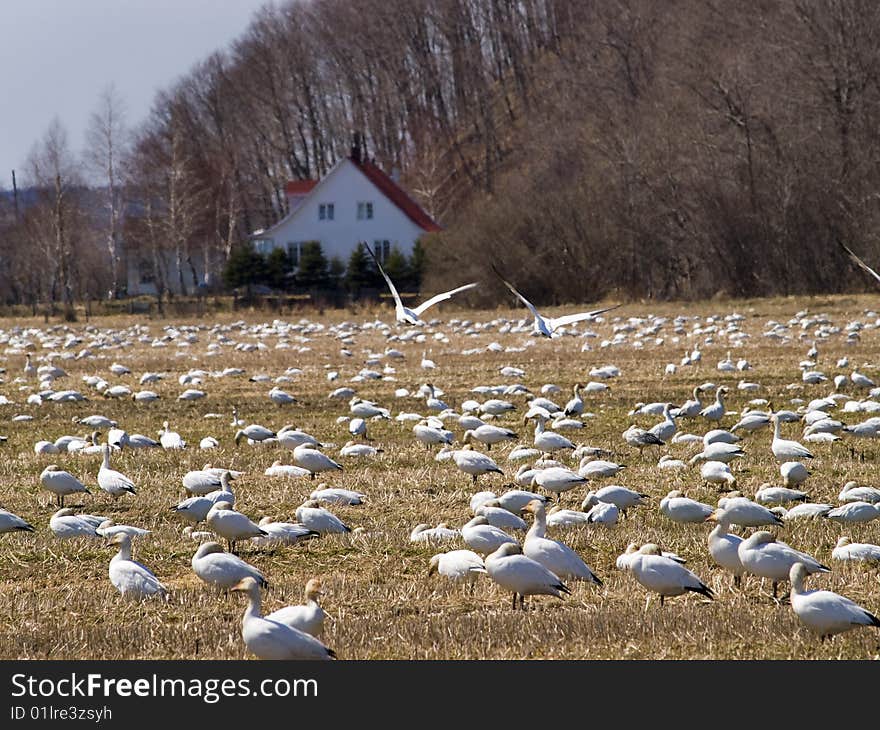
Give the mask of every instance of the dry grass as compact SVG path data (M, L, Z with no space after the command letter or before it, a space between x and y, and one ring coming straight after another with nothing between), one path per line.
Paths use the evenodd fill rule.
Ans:
M476 384L512 383L498 373L508 363L527 370L522 382L536 392L547 381L562 386L561 402L593 366L614 362L623 372L607 394L589 397L587 409L596 414L572 440L608 448L629 467L613 481L652 494L652 506L632 510L629 519L612 528L587 527L556 533L579 552L604 581L602 588L574 583L572 597L531 599L532 611L512 612L509 596L481 577L472 595L426 572L429 559L439 548L409 542L409 530L419 522L462 524L469 518L470 481L449 462L439 464L412 437L410 423L370 422L369 435L385 452L373 460L344 460L345 471L325 481L367 493L367 505L334 509L349 525L367 527L368 535L326 537L290 548L265 551L241 544L241 555L262 570L272 585L263 601L265 611L299 601L307 578L322 577L330 620L323 639L344 659L699 658L877 658L878 634L864 628L822 643L800 626L788 605L773 604L766 586L751 578L742 591L731 589L729 576L711 564L706 549L707 526L673 524L657 512L658 500L674 487L712 503L720 494L702 486L696 469L675 473L655 469L658 453L637 455L620 439L634 401L686 399L694 385L708 380L733 386L728 407L737 411L753 396L734 389L742 374L722 374L713 367L729 348L724 340L705 346L702 337L674 343L671 323L663 329L664 345L598 347L611 333L611 323L598 326L593 351L581 353L579 337L537 341L523 352L462 356L460 351L494 342L517 346L531 338L489 331L466 337L443 325L452 342L412 343L389 343L405 351L406 360L392 360L397 382L368 381L354 385L362 397L377 400L393 410L424 411L424 403L393 398L393 386L414 389L429 379L444 390L447 402L458 405ZM367 352L382 352L389 342L376 330L363 330L354 339L351 358L340 356L341 342L324 332L310 335L309 351L275 349L276 336L262 338L269 349L257 355L224 347L218 356L206 356L213 322L200 322L199 341L186 348L152 348L130 336L131 347L95 352L96 358L60 362L71 376L58 387L82 388L90 402L23 407L27 393L11 382L23 365L23 355L10 355L0 363L9 369L0 390L19 405L0 407L6 444L0 447L0 504L33 522L36 533L0 536L0 654L3 658L132 659L246 658L239 631L244 599L210 592L192 573L189 562L197 544L181 535L184 523L167 509L185 496L180 480L185 472L209 462L248 472L235 484L239 508L256 520L265 514L288 520L317 483L264 477L263 470L279 457L290 463L290 451L233 445L230 416L233 403L245 419L276 429L289 422L341 446L349 436L336 417L348 414L347 402L327 399L328 391L347 382L362 367ZM135 479L139 495L115 503L100 491L70 503L153 531L149 539L135 541L135 558L147 564L171 588L170 602L124 603L108 581L107 564L114 551L100 540L60 541L47 529L54 508L37 475L52 461L94 486L100 456L36 456L32 447L36 440L87 431L70 420L94 413L108 415L129 431L155 435L165 418L191 445L186 451L138 450L113 454L113 466ZM809 398L829 393L827 385L787 391L786 384L800 381L797 365L809 348L809 339L781 345L760 336L769 318L786 321L801 308L826 313L841 327L877 302L875 297L673 305L627 306L614 315L744 313L749 342L733 352L756 366L744 376L765 386L759 394L781 406L794 396ZM615 569L614 560L629 542L650 540L687 557L688 565L718 593L714 602L687 595L645 608L645 593L632 577ZM846 479L876 484L876 443L855 442L866 458L855 460L846 441L816 447L808 489L813 501L833 502ZM249 382L246 376L205 380L206 400L180 403L177 375L195 366L217 371L231 365L276 376L292 365L305 371L283 387L298 396L302 404L278 408L265 397L271 384ZM880 521L846 528L834 523L798 523L780 531L785 540L827 562L840 534L871 543L880 540ZM875 569L834 564L832 574L809 578L809 586L835 589L875 611L880 609L880 584ZM160 402L142 405L106 399L85 388L80 376L93 373L138 387L136 377L148 369L168 372L167 380L148 386L161 394ZM763 481L780 482L766 430L745 438L747 457L735 465L743 492L751 496ZM880 345L874 330L864 330L860 345L845 345L843 332L820 344L820 369L832 375L837 357L848 354L854 366L879 361ZM704 351L703 365L663 378L663 367L697 344ZM477 488L501 489L519 465L505 460L507 446L490 451L505 471L505 479L482 477ZM99 328L148 327L150 336L159 336L165 323L126 319L92 322ZM442 315L484 320L510 312L446 312ZM221 439L221 449L203 453L196 445L208 433ZM523 412L503 422L531 443L531 430L517 421ZM128 365L135 374L117 379L107 369L114 360ZM441 367L430 374L418 365L426 348ZM563 505L579 507L584 489L564 494ZM674 444L665 451L686 458L696 449ZM25 412L36 416L30 423L11 423L12 415ZM702 434L706 424L692 421L679 428ZM327 324L347 319L343 313L314 318ZM340 371L340 380L328 384L326 365ZM228 334L234 341L255 341L237 329ZM223 419L203 419L208 411L223 414ZM42 323L4 321L1 327ZM789 438L801 436L795 426L786 427ZM659 419L638 419L645 428Z

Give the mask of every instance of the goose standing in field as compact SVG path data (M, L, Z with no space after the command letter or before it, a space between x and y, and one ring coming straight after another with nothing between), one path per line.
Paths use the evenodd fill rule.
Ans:
M80 515L76 515L73 509L67 508L62 508L54 513L50 519L49 523L49 527L56 537L60 539L70 539L78 537L97 537L96 526L93 522Z
M317 638L323 633L324 622L327 616L320 604L320 597L324 595L322 583L319 579L313 578L306 583L304 592L306 603L302 605L288 606L277 610L265 616L266 619L278 622L299 630Z
M777 540L769 531L757 531L738 545L738 554L741 562L746 571L759 577L771 579L773 588L773 598L777 599L778 583L788 581L790 568L797 562L804 563L809 573L831 571L811 556Z
M581 510L589 510L587 514L587 520L589 524L597 524L612 525L617 524L621 511L616 505L600 501L592 491L581 505Z
M268 398L274 403L280 406L286 405L294 403L298 403L298 400L290 394L276 386L268 392Z
M534 498L546 502L547 498L530 491L520 490L509 490L497 498L498 502L503 508L515 513L521 512L525 505Z
M546 537L546 508L543 502L533 499L524 507L524 511L529 512L534 516L534 520L524 539L523 552L526 556L538 562L563 580L569 579L586 581L602 585L601 581L583 560L573 549L561 542Z
M716 391L716 397L714 402L699 412L699 415L710 421L719 421L723 419L726 411L723 401L729 390L726 386L719 386Z
M238 446L242 439L247 439L251 442L257 443L277 438L275 432L258 424L252 424L237 431L234 437L234 443Z
M484 556L494 552L500 546L506 543L519 544L516 540L501 529L491 525L486 517L481 515L477 515L460 528L461 536L465 543L475 552Z
M387 284L395 302L395 317L397 324L420 325L426 324L421 319L421 314L431 307L438 303L449 299L456 294L476 287L478 283L469 283L448 291L438 294L412 309L404 306L397 290L390 278L383 269L379 260L368 244L362 242L360 245L366 249L375 263L377 268Z
M638 449L640 453L645 447L654 446L662 446L666 444L659 438L645 429L640 428L632 423L629 428L622 434L626 443Z
M506 441L512 441L518 439L518 434L508 429L499 427L489 424L484 424L475 429L470 429L465 432L462 438L463 443L469 443L472 438L485 445L489 451L492 445Z
M692 399L687 400L679 407L671 411L673 418L696 418L700 413L703 406L701 401L699 395L702 390L701 386L696 386L692 392Z
M58 466L54 464L49 464L41 473L40 477L41 483L45 489L55 494L57 499L57 503L59 507L63 507L64 499L66 495L82 492L82 493L91 494L86 486L67 471L60 470Z
M427 450L430 450L431 446L435 444L452 444L454 439L454 434L450 431L444 429L431 426L427 420L422 420L414 425L412 431L417 441L424 444Z
M220 536L227 540L230 553L235 555L235 542L257 536L269 536L268 532L253 522L245 515L234 510L229 502L221 501L215 503L209 510L206 516L206 523Z
M286 425L277 432L276 436L279 444L284 447L293 450L298 446L305 444L318 448L322 445L314 436L290 425ZM358 420L364 419L353 419L353 421Z
M843 561L862 561L876 564L880 564L880 546L869 543L853 543L849 537L843 536L838 539L838 541L832 552L832 559Z
M293 460L296 466L306 469L310 473L310 477L313 481L316 474L326 471L337 470L342 471L343 467L325 454L319 451L310 444L305 443L296 447L293 452Z
M467 444L461 449L453 451L452 457L458 469L467 474L471 475L473 484L476 484L478 475L490 473L498 473L503 475L503 472L491 458L486 455L476 451L471 450L470 444Z
M110 581L123 597L138 600L142 600L156 595L162 598L167 598L167 589L147 567L131 558L131 536L123 532L119 532L110 538L108 545L119 546L119 552L111 559L108 572Z
M586 479L607 478L614 476L627 466L604 460L596 459L591 456L584 456L581 460L579 464L578 474Z
M551 508L547 513L547 523L548 527L571 527L580 525L589 524L592 511L581 511L561 508L558 505Z
M670 413L671 403L664 404L663 414L664 420L650 428L648 431L665 443L671 440L677 430L677 426Z
M791 585L790 603L793 611L800 621L810 629L819 634L822 640L860 626L880 627L880 619L851 600L834 592L825 590L816 590L808 591L804 589L804 581L810 570L803 564L798 562L791 566L789 578Z
M673 559L664 557L656 544L649 543L641 547L628 562L628 570L643 587L660 595L660 603L663 607L665 597L681 595L687 592L695 592L710 599L714 598L712 590L701 581L695 574Z
M534 483L547 491L555 493L557 502L561 500L561 494L582 485L586 484L588 480L567 468L561 467L550 467L538 471L534 479Z
M573 387L573 396L566 404L564 408L564 415L575 417L579 417L583 412L585 403L580 395L580 389L584 386L580 383L575 383Z
M571 441L560 434L552 431L545 430L546 418L540 415L535 418L534 446L543 452L548 453L563 449L575 450L575 446Z
M437 554L431 557L428 572L429 576L436 572L454 582L467 582L472 591L473 585L479 574L487 574L483 559L473 551L461 549Z
M21 531L34 532L34 527L20 517L4 509L0 508L0 534L8 532Z
M563 594L570 594L570 591L559 578L540 563L522 554L520 547L515 543L507 543L501 545L484 559L485 569L490 578L502 588L513 593L513 609L516 609L517 597L520 596L520 606L524 609L524 600L526 595L551 595L561 599Z
M582 505L582 509L587 509L587 504L591 497L595 497L598 501L615 505L626 517L626 511L632 507L645 504L645 501L651 497L647 494L638 492L619 485L609 485L596 491L589 491Z
M723 510L719 509L706 517L706 521L716 522L715 526L710 532L708 538L708 547L710 555L716 564L733 574L735 586L740 586L745 569L739 557L738 550L739 545L743 542L743 538L730 534L730 521Z
M295 516L297 521L307 528L321 534L339 534L351 532L351 528L330 511L323 508L317 500L305 500L296 510Z
M730 489L735 489L737 484L736 478L732 473L729 465L720 461L707 461L702 464L700 469L701 477L707 484L725 484Z
M803 459L812 459L813 455L808 449L796 441L783 439L780 436L780 420L774 415L771 419L774 424L774 434L771 446L771 451L779 462L797 461Z
M221 479L221 488L202 496L194 496L186 499L170 509L195 524L206 520L208 512L215 503L223 501L233 505L236 499L229 483L231 477L224 475Z
M170 430L168 421L163 421L163 429L160 433L160 443L163 449L183 449L186 447L186 443L182 438L179 433Z
M710 461L716 461L724 463L729 463L737 458L742 458L745 454L742 448L734 444L723 442L714 442L704 446L703 451L693 456L688 462L691 466L701 462Z
M783 485L786 487L803 483L810 475L809 470L801 463L797 461L788 461L780 464L780 474L783 480Z
M728 523L744 527L757 527L767 525L782 525L783 521L779 516L767 508L742 496L722 498L718 502L718 508L722 510Z
M132 494L136 494L134 483L126 476L120 472L110 468L110 454L111 448L109 443L102 444L103 462L97 476L98 485L106 492L116 499L123 494L127 492Z
M714 512L714 508L708 505L684 496L680 490L672 490L660 502L659 508L660 512L676 523L691 523L704 522L709 515Z
M554 318L545 318L538 311L515 287L502 276L496 267L492 264L493 271L505 285L529 310L533 316L533 333L550 338L557 328L582 321L590 320L603 313L615 309L621 305L616 305L587 312L566 315Z
M191 559L191 566L196 575L204 582L212 586L223 589L229 589L246 577L250 577L263 586L268 585L261 573L255 568L238 557L225 552L220 544L216 542L205 542L200 545Z
M248 650L259 658L267 660L329 660L335 658L335 652L327 647L317 638L296 628L261 615L261 604L260 583L252 577L246 577L231 587L231 591L245 593L249 598L242 622L242 638Z

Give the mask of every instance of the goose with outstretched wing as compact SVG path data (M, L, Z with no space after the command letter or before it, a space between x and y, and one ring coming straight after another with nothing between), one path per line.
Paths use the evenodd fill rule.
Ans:
M504 278L493 264L492 269L509 290L521 300L534 316L534 331L546 337L551 337L554 331L560 327L582 321L591 319L600 314L615 309L621 305L617 305L587 312L576 313L554 318L543 317L531 303L509 282Z
M376 255L367 243L361 243L371 256L381 274L385 280L395 301L396 322L413 325L425 324L421 318L422 313L439 302L449 299L454 295L463 291L476 287L478 283L470 283L436 295L414 308L405 307L395 286L382 267Z

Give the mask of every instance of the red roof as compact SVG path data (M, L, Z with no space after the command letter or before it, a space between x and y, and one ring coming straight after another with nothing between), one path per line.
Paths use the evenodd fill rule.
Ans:
M355 166L393 203L417 225L424 230L431 232L443 230L408 194L383 171L375 165L367 161L358 161L353 158L349 158Z
M295 195L303 195L307 194L316 186L318 181L314 180L295 180L286 182L285 191L288 196Z

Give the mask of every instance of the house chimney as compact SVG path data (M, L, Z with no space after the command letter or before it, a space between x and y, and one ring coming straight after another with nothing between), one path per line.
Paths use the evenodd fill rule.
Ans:
M354 139L351 150L351 159L356 163L360 164L362 159L362 154L361 145L362 141L360 132L356 131L354 134Z

